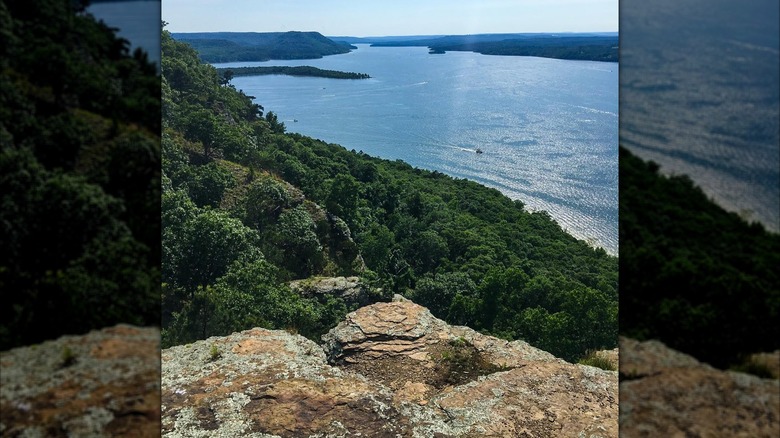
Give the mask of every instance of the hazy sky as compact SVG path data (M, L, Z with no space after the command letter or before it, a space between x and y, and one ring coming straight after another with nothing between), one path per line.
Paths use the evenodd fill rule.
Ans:
M302 31L315 31L332 36L364 36L498 33L549 32L618 32L618 0L162 0L162 17L168 24L167 30L175 32L238 31L264 32L297 30Z

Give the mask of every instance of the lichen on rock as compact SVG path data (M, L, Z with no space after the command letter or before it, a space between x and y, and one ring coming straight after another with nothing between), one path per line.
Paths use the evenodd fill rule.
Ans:
M338 437L343 436L401 437L540 436L617 436L617 373L565 362L520 341L509 342L480 334L466 327L453 327L432 316L428 310L407 300L379 303L358 309L324 337L322 345L283 331L255 329L163 350L162 429L164 436ZM207 360L211 344L218 345L223 356L212 362Z
M119 325L78 336L66 336L37 345L22 347L0 353L0 435L9 437L62 436L109 437L113 436L140 437L158 436L160 427L160 338L159 329Z
M690 356L671 349L659 341L653 340L640 342L629 338L620 338L620 368L621 382L620 427L621 437L670 436L702 436L767 437L780 437L780 379L764 379L747 374L716 369Z

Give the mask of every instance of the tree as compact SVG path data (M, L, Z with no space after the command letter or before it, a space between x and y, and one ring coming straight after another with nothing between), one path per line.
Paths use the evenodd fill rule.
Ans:
M444 319L448 319L451 306L456 297L462 297L458 300L463 300L467 297L472 297L475 295L477 288L474 282L464 273L444 273L431 276L425 276L417 281L415 290L411 295L411 299L417 303L428 308L434 316ZM460 308L457 312L463 312Z
M226 190L235 186L236 182L231 172L218 164L217 162L211 162L204 165L192 167L194 179L189 186L189 191L191 199L200 207L208 206L215 207L219 205Z
M303 276L311 274L315 267L321 263L319 255L323 248L315 232L316 226L303 204L285 211L280 215L276 226L277 232L276 244L285 249L286 264L291 271Z
M181 286L192 293L197 287L213 284L217 279L226 273L229 266L238 259L251 260L262 258L262 254L259 249L259 236L257 232L245 226L238 220L221 211L205 210L183 225L180 238L169 260L173 284Z
M184 133L187 138L194 141L198 141L202 143L204 150L204 155L211 158L213 148L218 137L219 121L212 111L205 109L200 109L193 112L189 113L184 121Z
M345 220L352 230L356 229L355 222L357 216L358 204L361 193L361 186L355 178L348 174L339 174L333 180L330 185L330 190L325 201L325 207L331 213Z
M234 74L233 70L229 69L227 69L221 72L220 82L219 80L220 85L227 86L229 85L231 80L234 78Z
M269 125L272 131L277 134L283 134L286 130L284 123L279 121L277 115L271 111L268 111L266 114L265 120Z

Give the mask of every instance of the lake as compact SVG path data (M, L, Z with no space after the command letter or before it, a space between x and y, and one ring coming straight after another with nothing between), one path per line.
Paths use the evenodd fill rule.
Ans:
M400 159L412 165L479 182L525 203L527 210L546 210L567 232L617 255L618 245L617 169L618 131L618 64L528 57L489 56L468 52L453 52L431 56L425 47L373 47L362 45L352 53L309 60L214 64L218 67L277 65L309 65L325 69L366 73L373 77L364 81L282 76L235 77L231 83L251 96L268 111L274 111L290 132L296 132L385 159Z
M720 205L752 221L758 221L776 233L780 228L780 16L778 0L660 0L649 2L634 0L621 5L620 142L641 158L659 163L666 174L686 174Z

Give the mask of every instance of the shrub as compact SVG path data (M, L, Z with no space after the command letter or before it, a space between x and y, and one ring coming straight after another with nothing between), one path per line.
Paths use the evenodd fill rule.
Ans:
M617 371L617 365L611 360L609 358L595 351L591 352L581 359L579 360L579 364L591 366L610 371Z

